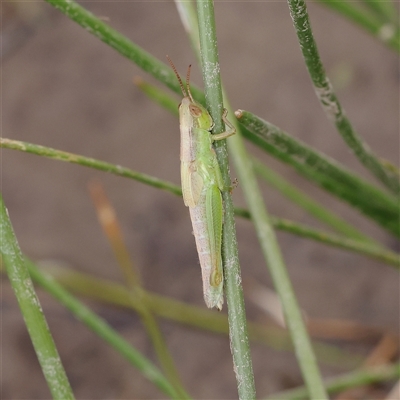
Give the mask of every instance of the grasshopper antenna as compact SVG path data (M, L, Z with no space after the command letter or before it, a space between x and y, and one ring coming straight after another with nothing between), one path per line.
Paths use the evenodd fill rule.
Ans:
M182 94L183 94L185 98L187 95L185 88L181 79L172 61L167 54L166 57L176 76L179 82L179 84L181 88ZM190 98L192 97L189 91L189 96Z
M190 89L190 79L191 65L189 65L188 68L186 79L186 86L187 92L191 101L194 102Z

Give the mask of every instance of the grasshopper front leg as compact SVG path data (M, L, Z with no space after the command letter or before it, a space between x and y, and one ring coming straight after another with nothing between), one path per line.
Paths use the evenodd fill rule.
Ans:
M226 129L223 133L215 134L211 135L213 141L226 139L227 138L235 134L236 133L236 129L235 128L232 124L227 118L228 111L224 108L223 114L222 115L222 119L225 124Z

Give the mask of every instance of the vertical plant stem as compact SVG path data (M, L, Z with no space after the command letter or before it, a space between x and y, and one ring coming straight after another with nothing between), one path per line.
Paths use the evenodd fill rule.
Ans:
M323 400L327 398L312 346L301 313L277 240L272 224L257 183L251 160L244 145L242 136L237 134L229 140L228 145L234 160L240 183L244 193L264 256L266 260L276 289L282 304L286 322L292 339L296 355L309 395L313 399Z
M27 328L44 375L53 398L56 399L75 399L60 358L56 348L30 277L29 272L26 266L16 238L2 197L0 195L0 250L2 261L5 265L8 277L18 301Z
M270 220L257 184L251 161L244 146L243 140L234 121L238 133L228 140L228 145L232 153L234 160L255 225L260 243L265 257L268 261L275 286L280 296L298 360L311 397L317 399L326 399L327 396L322 384L322 380L317 366L315 356L292 288ZM202 36L203 14L211 13L214 22L212 1L198 1L198 8L200 32L200 40L204 59L209 48L203 49L203 42L208 43L209 47L216 49L215 27L212 35L207 28ZM207 63L203 71L205 86L206 101L211 101L207 94L207 80L210 80L211 88L220 87L213 82L215 71L219 69L219 64ZM220 119L222 110L216 104L215 110L209 109L215 123ZM227 286L227 297L229 302L229 292L236 284ZM231 112L226 96L224 96L224 103L227 109ZM237 281L239 275L230 276ZM244 393L243 398L251 398ZM233 313L232 318L236 318Z
M385 166L362 139L354 130L339 101L324 70L313 35L309 19L306 5L304 0L288 0L289 8L306 65L311 78L317 95L328 118L332 119L338 131L350 148L358 158L363 165L390 190L397 195L400 195L400 183L398 177L386 168Z
M223 252L225 283L225 290L228 306L228 313L231 348L238 389L239 398L248 400L255 399L255 387L252 363L249 344L243 294L241 283L241 277L235 228L233 203L229 191L223 191L224 211ZM197 1L199 24L199 30L203 77L205 88L206 104L214 123L213 134L222 133L224 129L222 121L223 103L216 36L213 1ZM226 145L226 141L218 141L215 145L218 159L223 177L225 188L231 186Z

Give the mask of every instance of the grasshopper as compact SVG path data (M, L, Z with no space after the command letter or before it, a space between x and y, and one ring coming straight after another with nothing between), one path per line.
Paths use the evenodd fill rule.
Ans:
M198 254L202 273L204 299L207 307L221 310L223 302L223 272L221 251L222 241L223 210L222 193L224 185L220 169L212 143L217 140L222 140L234 134L236 130L226 118L227 110L223 112L222 119L228 129L224 133L210 134L214 124L209 112L200 104L194 100L190 91L190 65L188 69L185 88L179 75L171 60L166 56L179 82L184 97L179 106L180 132L181 141L180 150L181 172L181 180L184 203L189 209Z

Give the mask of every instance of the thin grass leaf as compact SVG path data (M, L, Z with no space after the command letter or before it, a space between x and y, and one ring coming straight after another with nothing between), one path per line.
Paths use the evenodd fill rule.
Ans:
M395 197L385 193L360 178L344 168L332 159L324 155L289 135L272 124L246 111L239 110L235 113L240 123L245 127L243 134L254 143L282 161L291 165L306 178L322 187L331 193L352 205L386 229L397 236L400 236L399 211L398 203Z
M182 193L180 187L171 183L121 166L105 162L91 158L63 151L47 147L20 141L3 138L0 138L0 148L6 148L25 152L57 160L92 168L124 177L136 180L140 182L169 192L180 196Z
M362 254L368 257L376 259L399 269L400 267L400 256L396 253L385 249L380 246L375 245L368 242L356 240L328 233L324 231L308 227L303 224L298 224L288 220L272 218L272 222L277 229L286 230L305 238L309 238L324 244L336 247Z
M325 380L326 387L329 394L335 394L347 389L355 388L361 386L379 383L383 384L394 380L400 377L400 364L396 364L392 365L384 365L368 369L356 370L338 377L332 378ZM302 387L273 394L265 400L304 400L308 399L306 387Z
M270 169L258 161L253 159L256 171L264 178L291 200L306 210L312 215L329 225L339 232L345 235L345 237L330 234L329 232L314 229L305 225L284 219L271 216L271 221L275 229L281 230L320 242L354 252L375 258L388 264L398 267L399 263L399 258L397 254L381 247L381 245L359 231L351 225L307 196L287 182ZM175 106L174 110L177 110L175 101L168 95L151 85L146 83L150 88L150 93L145 92L150 98L162 106L167 102ZM250 213L246 210L235 207L235 215L250 219ZM366 246L363 242L367 242L371 244ZM163 98L162 102L157 100Z
M1 236L0 245L1 263L4 263L9 280L18 301L19 306L32 342L42 370L53 399L74 399L73 393L51 334L49 329L23 257L16 238L2 197L0 195L0 232Z
M74 163L103 171L127 178L133 179L148 185L165 190L176 195L181 196L181 189L171 183L116 165L83 156L29 143L0 138L0 147L22 151L51 158L62 161ZM360 242L356 242L349 241L344 238L340 238L329 233L315 230L308 226L291 221L278 218L272 216L272 222L275 228L282 230L301 236L326 243L352 251L371 256L392 265L397 265L395 254L386 250L372 248L369 250L364 248ZM249 211L235 207L235 215L248 219L252 216Z
M177 9L183 26L188 36L191 43L192 48L195 55L199 64L201 64L200 50L200 46L199 29L197 16L195 8L191 1L174 0Z
M354 24L359 26L368 32L374 37L385 44L394 51L400 52L400 42L398 21L397 21L392 17L389 23L380 21L375 18L369 13L356 6L356 2L344 1L320 0L318 1L334 11L348 19ZM380 3L388 3L383 1L377 1Z
M159 61L138 46L116 31L72 0L45 0L100 39L112 47L124 56L135 62L140 67L168 86L177 93L180 93L180 89L172 72L169 67ZM195 98L202 102L203 97L200 91L196 88L192 86L192 92ZM396 178L389 178L391 183L400 188ZM381 171L384 176L391 173L386 173ZM381 168L378 164L377 169Z
M72 0L45 0L49 3L79 25L125 57L132 61L144 71L148 73L174 91L179 94L181 93L180 87L173 72L170 67L160 61L139 46L134 43L87 10ZM191 86L191 90L194 97L199 101L204 101L204 97L201 91L194 86Z
M111 305L133 309L137 312L140 307L136 300L131 301L128 290L123 285L99 278L54 264L46 264L42 269L51 276L65 288L77 294ZM227 316L205 308L189 304L148 291L144 295L147 303L154 314L158 316L192 328L197 328L209 332L226 335L230 334ZM251 340L255 341L281 351L293 351L293 347L287 331L260 323L248 322L249 333ZM365 358L353 352L349 353L333 346L328 345L321 342L313 342L319 360L328 365L352 368L360 365Z
M305 238L311 239L325 244L361 254L374 258L387 264L395 266L397 268L399 267L400 259L398 254L381 247L358 240L350 239L346 237L335 235L329 232L320 230L289 220L272 216L271 217L271 221L275 229L281 230ZM235 208L235 215L245 218L252 219L249 211L239 208Z
M324 70L313 35L309 19L306 5L304 0L288 0L288 4L303 56L317 96L328 118L332 120L341 136L355 155L364 166L391 191L397 195L400 195L400 183L398 177L386 168L385 166L353 128L340 103Z
M282 193L286 197L305 210L311 215L323 222L345 236L354 239L367 242L376 246L380 245L369 237L364 234L331 211L310 197L290 183L270 168L255 158L253 160L255 171L271 185Z
M386 23L392 23L398 25L398 12L395 7L393 2L389 1L375 0L363 0L362 2L364 6L372 12L381 22Z
M169 381L163 375L153 363L146 358L117 333L114 329L110 327L106 321L99 317L87 307L73 296L51 277L37 268L35 264L26 258L25 261L26 265L32 278L70 311L73 315L97 335L107 342L135 367L151 382L163 393L173 399L181 399L181 396L175 390ZM66 397L56 397L63 400ZM129 293L127 297L129 303Z
M134 83L146 96L173 114L173 115L178 116L178 102L172 98L169 94L150 84L139 77L135 77Z

